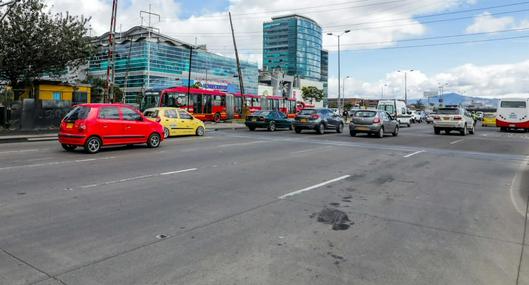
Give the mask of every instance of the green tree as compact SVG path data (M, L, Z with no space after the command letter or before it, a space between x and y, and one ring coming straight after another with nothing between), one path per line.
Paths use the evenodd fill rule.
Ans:
M350 103L345 103L344 108L344 109L349 111L352 107L353 105Z
M91 102L96 103L102 103L104 99L104 95L106 90L106 80L100 78L90 77L89 76L86 83L90 84L91 86ZM113 102L122 102L124 94L122 90L118 87L114 85L113 91L114 97Z
M85 63L94 50L89 39L86 35L88 19L67 14L53 14L45 11L46 7L42 0L20 0L14 4L10 12L0 24L0 81L6 81L15 91L15 100L21 95L21 90L35 79L43 75L57 76L65 72L67 66L75 68Z
M194 83L191 87L191 88L195 88L198 89L202 87L202 84L201 83L197 81L197 82Z
M324 97L324 91L313 86L305 86L307 87L302 87L302 96L305 101L309 101L314 102L312 101L320 102Z

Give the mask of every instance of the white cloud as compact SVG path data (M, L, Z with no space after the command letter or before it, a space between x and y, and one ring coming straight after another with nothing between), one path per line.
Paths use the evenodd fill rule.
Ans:
M496 98L508 96L515 96L522 95L529 96L529 60L517 63L479 66L471 64L467 64L459 66L447 71L429 76L420 71L409 72L407 76L408 94L409 98L418 98L422 97L424 91L434 91L438 90L438 83L447 84L444 91L462 93L469 96ZM395 71L387 74L384 79L373 82L367 82L355 79L347 79L345 82L345 93L346 97L380 98L382 85L387 84L384 88L385 98L404 98L404 77L402 73ZM330 97L337 97L337 79L332 77L329 81L329 91Z
M448 0L444 1L430 0L417 1L413 0L402 0L399 4L391 1L371 2L357 2L345 3L341 0L326 1L324 5L312 0L285 1L279 0L230 0L229 9L233 14L234 24L239 48L243 58L260 61L262 45L262 23L269 20L273 16L296 13L312 18L322 26L326 32L336 32L351 28L351 32L342 38L342 49L354 49L367 47L357 44L369 42L386 42L379 45L369 47L380 47L393 45L397 40L419 36L425 33L426 29L419 21L413 19L413 15L420 15L442 11L449 8L467 4L469 0ZM196 35L198 44L206 44L210 50L230 56L234 54L231 40L227 12L200 12L202 14L185 19L179 18L181 7L177 0L151 0L152 11L161 15L162 21L157 25L161 32L182 40L193 43ZM45 0L49 5L53 5L52 10L57 12L68 11L74 14L82 14L92 18L91 24L95 34L101 34L109 29L111 8L111 1L105 0L80 1L74 0ZM124 30L140 24L139 11L148 9L148 1L132 0L119 5L117 26ZM324 48L336 51L336 37L323 36ZM269 11L282 11L276 13Z
M471 33L494 32L507 29L512 26L513 26L514 22L514 17L495 17L488 12L485 12L480 15L476 16L472 24L466 28L466 33Z

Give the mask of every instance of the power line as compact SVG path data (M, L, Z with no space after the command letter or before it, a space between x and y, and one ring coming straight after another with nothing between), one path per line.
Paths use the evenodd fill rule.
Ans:
M373 27L365 27L361 28L351 29L351 31L368 30L390 28L399 27L404 26L415 25L419 24L416 22L412 22L414 23L409 23L396 25L392 25ZM466 19L470 19L476 17L475 15L471 16L467 16L455 18L440 19L428 21L420 22L420 24L425 24L442 22L453 21L457 21ZM529 11L529 7L528 9L524 9L505 11L504 12L490 13L490 16L494 16L515 13L525 12ZM176 33L176 35L224 35L230 33L220 33L206 32L202 33L198 32L199 33ZM245 34L259 34L263 31L250 31L238 33L238 35ZM333 26L325 26L321 28L327 28ZM414 18L410 18L409 20L414 20ZM374 24L379 22L373 22Z

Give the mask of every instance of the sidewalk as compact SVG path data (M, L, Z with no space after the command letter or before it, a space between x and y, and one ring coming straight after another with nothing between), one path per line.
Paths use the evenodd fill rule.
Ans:
M0 130L0 144L5 143L25 142L46 141L52 141L58 139L58 130L27 131L16 131ZM244 129L246 128L244 124L235 122L225 122L219 123L209 122L205 122L206 130L208 132L216 131L221 130L229 130Z

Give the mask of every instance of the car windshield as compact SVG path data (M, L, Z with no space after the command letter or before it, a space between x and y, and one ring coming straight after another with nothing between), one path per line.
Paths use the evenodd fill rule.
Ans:
M304 109L300 111L299 115L311 115L316 113L316 110L312 109Z
M355 111L354 117L364 118L368 118L375 117L377 113L378 112L372 111L357 111L356 113Z
M456 115L460 114L459 109L455 108L440 108L437 113L443 115Z
M265 117L269 115L272 112L270 111L257 111L253 113L250 115L255 116L261 116Z
M501 103L501 107L504 108L526 108L526 102L524 101L502 101Z
M86 119L91 109L90 107L82 106L78 106L76 107L68 113L66 115L64 118L66 121L73 121L81 119Z

